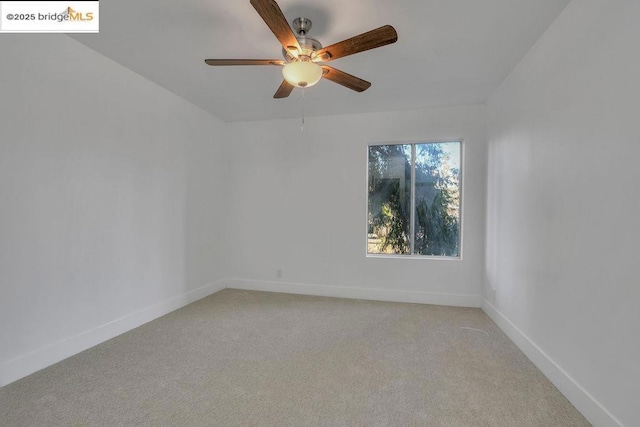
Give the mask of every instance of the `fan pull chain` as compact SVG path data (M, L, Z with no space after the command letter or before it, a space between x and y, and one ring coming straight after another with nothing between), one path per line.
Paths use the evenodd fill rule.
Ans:
M301 111L302 109L301 126L301 132L304 132L305 106L305 90L303 87L301 90L301 98L302 106Z

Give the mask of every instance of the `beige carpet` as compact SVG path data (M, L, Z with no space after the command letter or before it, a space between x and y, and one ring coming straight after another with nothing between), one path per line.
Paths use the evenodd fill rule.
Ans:
M4 426L132 426L136 425L177 426L419 426L581 426L589 424L480 309L365 301L232 290L224 290L57 364L0 389L0 424Z

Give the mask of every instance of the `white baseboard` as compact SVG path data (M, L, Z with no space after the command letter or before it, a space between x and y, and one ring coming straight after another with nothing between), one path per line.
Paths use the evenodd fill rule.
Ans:
M391 290L371 288L351 287L296 283L239 279L227 279L227 288L308 295L370 300L441 305L467 307L480 307L481 299L479 295L444 294L415 291L399 290Z
M570 376L527 336L521 331L506 317L486 300L482 300L482 309L537 367L563 394L583 415L591 424L598 427L621 426L621 423Z
M0 367L0 386L6 385L62 360L128 331L198 300L221 290L225 288L225 280L219 281L179 295L149 307L140 310L63 340L3 363Z

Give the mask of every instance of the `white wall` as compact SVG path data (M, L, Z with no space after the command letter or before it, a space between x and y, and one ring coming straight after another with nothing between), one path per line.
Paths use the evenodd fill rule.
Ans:
M218 289L226 264L225 245L220 244L226 220L227 153L224 125L214 117L64 35L1 35L0 40L0 356L0 386Z
M352 297L479 306L484 257L484 212L486 151L484 106L474 106L399 112L307 118L303 134L300 119L229 124L232 137L230 180L230 250L230 274L232 287ZM465 153L463 192L463 260L401 259L366 258L366 185L367 145L371 143L407 141L453 140L464 139ZM282 278L277 278L277 270L282 270Z
M528 351L529 355L595 425L640 425L638 402L640 394L640 281L638 277L640 229L639 167L640 151L640 54L640 2L633 0L574 0L565 10L488 102L489 133L487 256L486 310Z

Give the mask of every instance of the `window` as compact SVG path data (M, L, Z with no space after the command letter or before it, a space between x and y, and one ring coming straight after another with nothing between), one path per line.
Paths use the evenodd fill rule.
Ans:
M381 145L369 145L368 150L368 213L367 254L417 255L426 256L460 257L460 212L461 142L431 142Z

